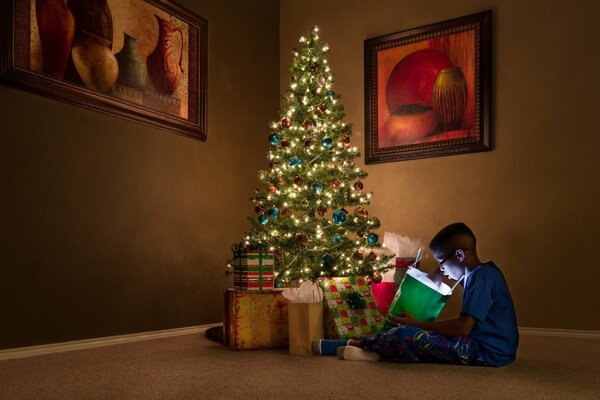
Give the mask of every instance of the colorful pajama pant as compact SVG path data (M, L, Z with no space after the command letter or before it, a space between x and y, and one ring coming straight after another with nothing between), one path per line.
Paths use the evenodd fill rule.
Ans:
M400 325L384 333L378 333L360 340L360 347L366 350L377 352L383 360L410 362L430 362L466 365L485 365L480 353L477 342L470 337L466 336L447 337L436 333L411 326Z

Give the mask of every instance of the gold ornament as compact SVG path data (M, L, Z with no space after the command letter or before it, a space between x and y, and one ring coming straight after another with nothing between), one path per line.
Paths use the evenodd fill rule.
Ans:
M383 278L381 274L377 272L376 271L373 275L373 279L372 277L374 283L381 283Z

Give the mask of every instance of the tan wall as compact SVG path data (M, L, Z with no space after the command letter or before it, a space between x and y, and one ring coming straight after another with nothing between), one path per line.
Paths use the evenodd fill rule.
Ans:
M208 99L208 139L205 143L0 85L1 122L0 171L2 185L0 237L0 348L12 347L171 328L222 321L222 290L231 283L224 275L224 262L230 255L229 245L239 239L249 225L245 217L251 213L249 198L257 184L256 171L265 165L267 126L278 106L278 1L245 2L205 0L177 2L206 18L209 24Z
M288 63L298 38L316 24L321 28L321 36L331 47L330 64L336 76L336 93L342 94L348 122L354 123L353 142L364 150L363 40L485 10L493 9L493 127L496 148L490 152L370 165L364 168L370 175L365 181L365 188L374 192L370 212L382 219L382 229L429 241L439 228L451 222L463 221L472 227L480 240L479 251L484 260L492 259L504 270L514 296L520 326L590 330L600 330L598 284L597 248L600 241L600 219L598 204L599 160L598 93L600 89L597 24L600 3L593 1L572 2L568 1L439 0L405 1L391 0L352 1L290 0L281 2L280 25L281 91L289 85ZM460 301L456 295L443 315L456 314ZM429 259L424 268L434 267Z

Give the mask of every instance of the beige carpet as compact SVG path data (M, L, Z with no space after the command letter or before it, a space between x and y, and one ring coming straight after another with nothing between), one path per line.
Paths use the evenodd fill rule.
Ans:
M176 337L26 358L0 361L0 400L39 399L47 400L120 399L300 399L305 400L328 399L437 399L600 399L600 339L575 339L535 336L522 336L517 361L511 366L500 368L466 367L427 364L364 363L339 360L335 357L292 357L281 351L233 352L224 346L209 340L201 334Z

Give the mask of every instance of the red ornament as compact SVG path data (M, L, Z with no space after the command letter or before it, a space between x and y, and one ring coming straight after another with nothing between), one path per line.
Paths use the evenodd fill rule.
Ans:
M341 185L340 181L336 179L334 179L331 183L332 188L335 190L339 189Z
M290 142L286 140L282 140L280 143L280 145L282 148L286 148L290 147Z
M292 213L288 208L283 208L280 213L280 217L283 219L291 217Z
M364 258L363 254L357 251L357 252L354 253L352 257L354 258L352 259L359 261L363 259Z
M261 205L260 204L255 206L255 213L261 215L259 214L264 214L265 208Z
M360 181L356 181L353 186L356 191L362 191L364 186L362 182Z
M308 243L309 239L309 237L305 234L300 234L297 236L297 240L300 245L305 245Z
M326 207L322 205L318 207L317 212L321 217L325 215L327 211L327 207Z
M357 217L365 219L368 218L368 211L365 209L361 207L357 207L354 211L354 215Z
M282 177L279 177L277 181L277 186L280 187L285 185L286 184L286 180Z
M279 248L278 248L274 251L274 255L276 259L282 259L284 254L283 250Z
M303 179L301 176L296 176L294 179L294 183L298 186L302 186L304 184L304 180Z
M371 261L375 261L377 258L377 254L375 254L375 253L371 251L368 255L368 259Z
M348 148L350 144L350 138L346 136L343 136L341 140L342 144L344 148Z
M269 190L269 193L274 194L276 193L277 189L275 186L271 185L268 190Z
M283 127L287 128L291 126L291 119L288 117L286 117L282 119L281 123Z

